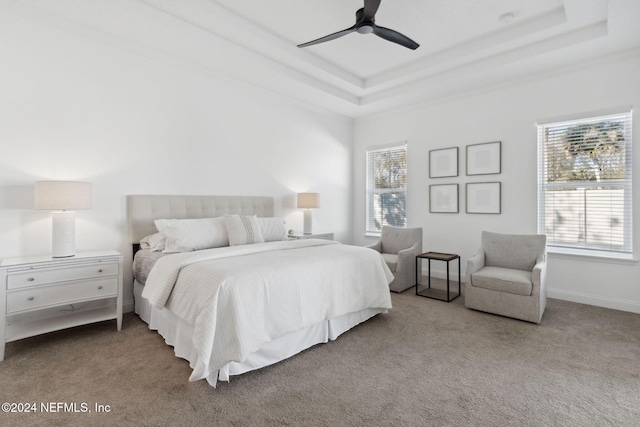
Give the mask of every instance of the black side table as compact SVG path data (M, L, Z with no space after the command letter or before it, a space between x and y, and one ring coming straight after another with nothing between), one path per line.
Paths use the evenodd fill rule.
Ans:
M460 267L460 256L456 254L450 254L434 252L428 252L416 256L416 295L448 302L452 301L460 295L460 276L461 272ZM447 286L446 293L444 290L431 288L431 277L430 268L431 260L447 261ZM458 260L458 288L457 293L450 293L450 286L449 262L456 259ZM428 286L422 290L418 290L421 285L419 279L421 276L421 262L418 262L423 259L428 259Z

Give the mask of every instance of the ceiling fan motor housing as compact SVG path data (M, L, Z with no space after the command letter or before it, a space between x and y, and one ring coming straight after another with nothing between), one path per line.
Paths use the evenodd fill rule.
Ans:
M373 32L373 27L375 23L375 19L373 16L370 20L364 21L364 7L356 11L356 26L357 30L356 31L360 34L369 34Z

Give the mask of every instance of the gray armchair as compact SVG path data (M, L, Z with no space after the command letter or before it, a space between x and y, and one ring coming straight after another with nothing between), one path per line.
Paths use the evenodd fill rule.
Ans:
M381 232L381 236L378 241L369 247L381 253L383 258L393 273L395 278L389 285L391 291L396 292L401 292L416 285L415 273L416 265L416 256L422 253L422 228L400 228L388 226L383 226Z
M464 290L465 306L469 308L540 324L546 305L546 235L514 235L494 233L483 231L481 241L481 247L477 254L468 260Z

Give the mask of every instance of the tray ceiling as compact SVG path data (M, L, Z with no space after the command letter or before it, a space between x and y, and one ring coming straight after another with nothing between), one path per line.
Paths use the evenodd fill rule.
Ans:
M640 0L382 0L375 23L403 33L421 45L415 52L375 36L353 33L339 39L302 49L296 45L353 26L356 12L363 4L362 0L58 0L1 0L0 11L11 13L131 52L278 93L311 105L351 117L358 117L422 102L430 102L518 79L522 79L614 55L638 54L640 44Z

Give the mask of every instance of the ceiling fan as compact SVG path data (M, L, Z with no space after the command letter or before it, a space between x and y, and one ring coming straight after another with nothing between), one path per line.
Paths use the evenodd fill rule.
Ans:
M320 38L297 46L301 48L333 40L354 32L362 34L368 34L372 33L384 39L398 44L413 50L418 48L419 44L400 33L390 29L375 25L375 15L380 5L381 0L364 0L364 7L360 9L356 12L356 23L352 27Z

